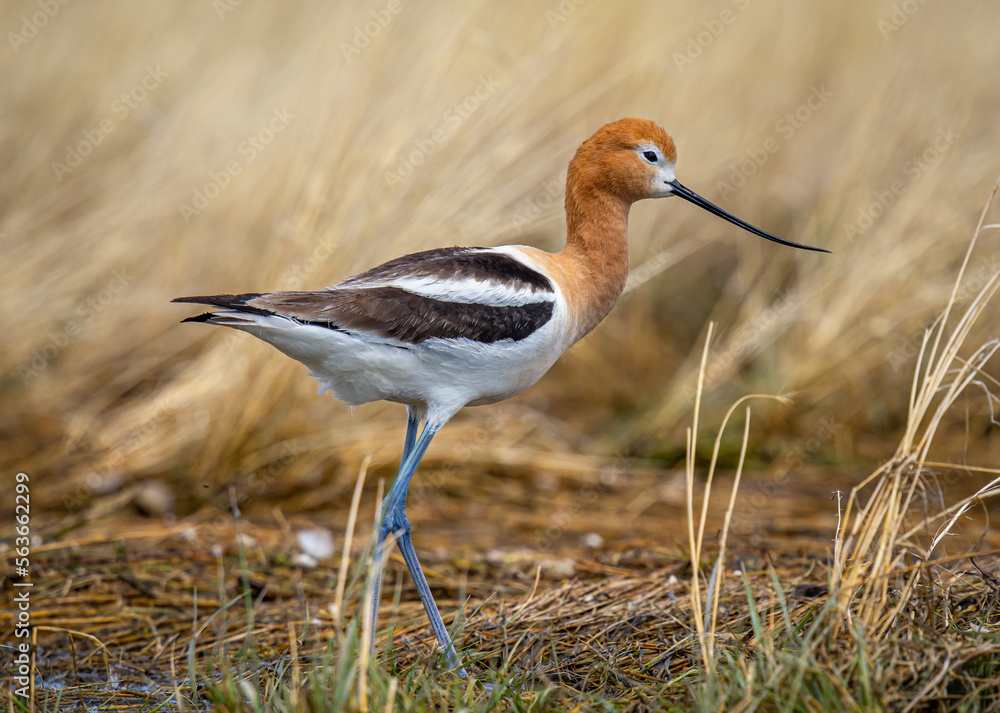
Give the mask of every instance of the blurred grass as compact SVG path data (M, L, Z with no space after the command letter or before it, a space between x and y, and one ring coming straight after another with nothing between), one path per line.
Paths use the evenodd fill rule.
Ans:
M788 443L811 443L798 464L825 458L843 464L876 459L896 440L921 331L945 301L965 245L957 237L972 223L997 173L1000 46L994 41L1000 7L929 4L888 26L895 6L854 1L832 5L721 2L700 5L470 4L62 5L30 38L0 53L0 322L9 336L0 357L0 466L45 476L38 507L55 514L152 479L166 483L180 513L195 511L221 485L257 477L264 503L321 485L335 495L348 489L365 453L388 476L402 440L402 411L391 404L362 407L356 414L315 390L301 366L245 336L177 324L187 313L167 301L176 295L320 287L402 252L451 244L526 242L552 250L562 245L561 193L551 198L575 146L603 122L629 114L657 120L678 142L680 179L735 214L785 237L834 250L830 257L777 249L679 202L648 202L632 209L633 265L677 263L635 288L598 330L499 417L496 407L468 410L434 442L427 467L513 463L536 473L576 452L672 458L684 448L682 424L690 417L699 341L712 318L721 326L710 364L706 419L746 392L797 393L793 405L761 414L768 439L752 446L751 463L772 460ZM968 416L944 429L958 452L970 431L987 432L988 413L970 401ZM0 27L27 38L34 4L0 8ZM858 236L847 230L888 189L893 202ZM971 273L998 266L997 246L986 243ZM423 147L434 146L405 179L400 164ZM90 141L90 153L68 172L70 153ZM197 191L216 193L195 215ZM974 446L997 452L990 433ZM939 132L955 137L935 153Z
M274 708L303 709L300 693L321 700L352 667L344 652L300 689L297 663L323 663L331 625L343 639L350 618L329 610L333 563L312 570L293 566L297 532L322 523L340 534L358 467L372 454L371 486L392 475L403 437L403 413L395 404L349 409L316 391L302 367L248 336L177 323L190 312L167 301L180 295L323 286L403 252L444 245L523 242L554 250L562 245L562 175L575 147L605 121L632 114L660 121L678 140L680 180L746 220L788 238L834 250L829 257L779 249L678 202L645 202L632 210L633 284L613 314L530 391L508 403L465 411L435 440L411 494L417 543L447 615L463 612L468 649L492 673L525 675L539 690L503 693L510 707L651 707L712 699L791 708L789 691L839 689L819 701L953 700L995 679L995 561L979 556L986 570L927 568L939 581L910 596L919 617L874 649L820 632L819 647L801 645L800 623L821 620L797 585L836 580L827 555L839 519L829 491L854 485L895 451L905 427L910 383L924 330L946 304L971 229L998 173L998 6L987 2L787 4L766 0L697 3L297 3L233 6L223 1L193 5L101 3L5 4L0 13L7 44L0 52L0 327L0 471L32 474L33 579L38 597L40 676L48 695L151 696L149 685L197 676L222 710L245 706L251 678ZM732 511L731 565L746 573L721 585L720 690L698 689L684 674L698 667L685 588L692 565L679 545L685 488L678 472L707 323L719 325L708 366L701 423L716 424L734 401L750 392L793 394L791 405L756 408L741 493ZM420 607L398 561L391 570L393 645L374 665L373 708L392 701L397 676L400 707L467 701L471 693L435 677ZM909 517L919 517L976 490L979 478L943 463L995 465L999 450L987 401L972 391L937 423L934 473ZM998 546L986 512L973 511L932 554L956 557ZM1000 267L995 231L985 231L954 309L959 314ZM145 688L113 687L92 644L67 628L107 641L116 677ZM961 643L950 674L942 679L927 644ZM233 553L233 499L246 515L247 561ZM249 587L255 600L246 624L222 605ZM191 673L182 651L212 613ZM721 468L736 462L741 441L730 435L720 443ZM995 334L996 315L987 309L969 345ZM723 516L713 502L706 534L711 542ZM359 522L371 522L375 497L363 496ZM879 582L917 582L908 567ZM651 676L637 699L635 671Z

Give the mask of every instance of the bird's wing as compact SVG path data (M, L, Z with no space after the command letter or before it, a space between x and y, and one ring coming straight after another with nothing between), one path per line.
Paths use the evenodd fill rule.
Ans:
M348 279L331 288L319 291L207 296L174 299L226 308L227 312L284 317L301 323L368 335L405 344L418 344L428 339L468 339L489 344L503 339L522 340L550 321L554 308L554 288L547 277L506 253L476 248L445 248L404 256ZM223 313L209 313L189 320L224 323Z

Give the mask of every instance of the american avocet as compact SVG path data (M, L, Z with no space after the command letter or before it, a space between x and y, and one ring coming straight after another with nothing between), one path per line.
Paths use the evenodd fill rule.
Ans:
M754 234L783 245L822 252L828 251L783 240L735 217L677 182L675 175L676 150L672 138L653 121L627 118L605 125L580 146L568 167L565 203L567 230L566 246L555 255L527 246L440 248L399 257L323 290L187 297L174 300L225 308L183 320L228 326L249 332L306 365L321 387L352 406L383 399L406 405L408 421L399 471L380 508L374 561L377 568L372 605L372 647L385 542L393 534L412 576L438 642L451 663L465 675L415 554L405 508L408 485L433 436L461 407L499 402L523 391L536 382L568 348L594 328L610 310L625 286L629 268L627 220L631 204L642 199L678 196Z

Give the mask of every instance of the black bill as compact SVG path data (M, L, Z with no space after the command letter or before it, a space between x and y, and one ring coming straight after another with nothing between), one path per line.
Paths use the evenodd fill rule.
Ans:
M738 226L751 233L785 246L811 251L830 253L830 250L804 245L786 240L761 230L746 222L736 217L692 191L674 179L668 183L672 188L674 194L733 224Z

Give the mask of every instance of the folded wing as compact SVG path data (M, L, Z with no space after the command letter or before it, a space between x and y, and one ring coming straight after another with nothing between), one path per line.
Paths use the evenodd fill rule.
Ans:
M429 339L468 339L487 344L506 339L519 341L532 335L552 318L555 294L548 278L506 254L478 248L447 248L418 253L393 260L324 290L185 297L173 301L213 305L224 310L186 319L230 326L246 326L254 315L280 317L304 324L387 339L403 344L419 344Z

